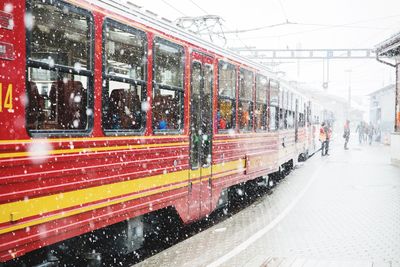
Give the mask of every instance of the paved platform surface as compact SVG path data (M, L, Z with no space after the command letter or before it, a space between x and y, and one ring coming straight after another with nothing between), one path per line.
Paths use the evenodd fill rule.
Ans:
M400 169L390 164L389 147L380 145L352 146L347 152L337 145L332 150L330 156L322 157L317 154L286 177L284 181L275 188L273 194L264 197L249 207L223 222L180 243L136 265L139 266L304 266L400 266Z

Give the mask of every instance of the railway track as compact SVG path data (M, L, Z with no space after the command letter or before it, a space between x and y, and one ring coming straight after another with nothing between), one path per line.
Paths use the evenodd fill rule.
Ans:
M269 189L269 188L257 186L255 183L247 183L232 189L235 191L234 196L226 207L218 209L207 217L199 221L186 226L178 225L172 226L172 230L169 230L170 234L164 235L158 233L154 233L149 237L148 237L143 248L135 252L122 257L118 255L109 255L102 259L100 266L130 266L140 262L156 254L160 253L164 250L197 234L215 225L220 223L244 209L254 204L258 201L262 201L262 199L265 195L272 194L273 188Z

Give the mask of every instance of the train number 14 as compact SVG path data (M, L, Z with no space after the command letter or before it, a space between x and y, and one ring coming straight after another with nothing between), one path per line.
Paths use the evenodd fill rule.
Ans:
M5 85L4 86L4 90L6 93L5 92L4 102L3 99L3 83L0 83L0 112L3 112L3 109L7 109L10 110L13 108L12 97L12 84L8 84L7 89Z

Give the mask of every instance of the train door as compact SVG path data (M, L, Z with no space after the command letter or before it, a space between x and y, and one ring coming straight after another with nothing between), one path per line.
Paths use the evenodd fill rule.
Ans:
M191 56L191 81L190 104L190 171L189 204L189 213L191 218L195 219L208 213L211 211L211 174L212 122L212 103L213 73L212 58L200 53L193 52Z

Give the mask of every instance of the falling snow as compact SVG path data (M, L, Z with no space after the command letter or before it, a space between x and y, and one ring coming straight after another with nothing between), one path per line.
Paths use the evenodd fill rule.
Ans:
M24 18L25 26L27 30L32 30L33 26L34 26L34 22L32 13L26 12Z
M13 10L14 6L10 3L6 3L4 6L4 12L9 13L11 13Z
M53 148L51 144L49 142L45 141L34 141L28 145L28 154L31 161L35 164L40 164L46 162L50 154L49 155L50 152Z
M82 67L81 63L77 62L75 62L73 67L75 71L79 73L82 69Z

